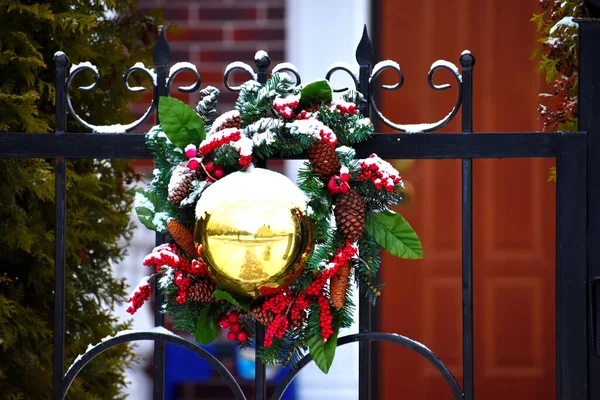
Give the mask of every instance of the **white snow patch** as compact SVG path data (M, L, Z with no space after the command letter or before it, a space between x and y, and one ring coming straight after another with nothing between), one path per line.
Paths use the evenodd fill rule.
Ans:
M336 152L338 152L342 154L346 154L353 155L355 154L355 150L352 148L348 146L341 146L337 148L336 147Z
M260 50L255 53L254 60L257 61L263 58L268 57L268 53L267 52L263 50Z
M197 67L193 64L189 62L176 62L169 70L169 78L173 76L182 70L187 69L197 72Z
M371 78L383 69L392 68L396 70L400 70L400 67L398 63L392 60L387 59L389 60L384 60L377 63L373 68L372 75L371 73Z
M330 71L334 69L338 70L341 69L346 69L353 73L354 75L353 68L350 64L349 64L345 62L334 62L329 66L327 70Z
M453 113L455 109L453 108L448 114L448 115L439 121L433 123L429 123L413 124L398 125L398 128L408 133L422 133L426 131L430 130L434 128L448 118Z
M252 77L256 81L257 77L252 68L247 64L239 61L235 61L227 65L225 72L226 75L230 73L235 69L241 69Z
M169 214L165 212L159 212L154 214L153 221L152 220L153 225L157 228L158 231L166 231L166 223L169 217Z
M252 152L254 144L252 140L243 135L242 134L240 140L237 141L232 144L234 148L238 151L238 153L242 156L252 155Z
M177 337L181 337L176 334L162 326L156 326L158 327L151 328L149 331L149 332L165 334Z
M138 62L134 64L132 68L138 68L143 70L148 73L151 77L155 86L157 83L157 76L155 71L154 70L154 69L146 67L144 63L142 62Z
M251 167L246 171L235 172L214 183L204 191L196 206L196 218L203 218L220 208L235 204L239 208L249 207L254 204L261 203L268 205L267 208L284 206L289 209L298 208L303 214L306 210L306 198L304 192L300 189L286 176L276 172L264 169Z
M165 290L172 284L173 280L174 270L171 268L164 268L163 271L164 275L158 280L158 285L161 290Z
M128 126L120 124L112 124L114 125L98 126L94 126L92 127L94 132L99 133L110 133L121 134L126 133Z
M326 134L330 134L330 141L336 140L336 137L334 133L328 126L324 124L320 121L315 118L311 117L311 118L300 120L296 120L292 122L286 124L286 127L290 129L290 134L298 134L307 135L316 139L320 140L321 138L320 134L322 130Z
M145 196L140 192L136 192L135 194L134 201L134 207L137 208L145 208L153 212L155 211L155 207L153 203Z
M175 168L171 177L168 184L168 191L169 193L173 192L176 188L180 186L182 182L186 180L190 171L186 164L178 164Z
M564 17L559 21L550 29L549 34L553 34L556 30L563 26L573 27L577 28L579 26L578 23L577 23L573 21L573 17L569 16L565 17Z
M227 120L236 118L240 117L239 111L234 109L226 112L222 114L214 120L214 121L211 126L211 130L209 131L208 136L215 134L217 128L221 127Z
M273 68L272 73L273 74L274 74L282 70L289 70L294 72L299 75L299 72L296 66L291 63L287 62L283 62L283 63L278 64Z
M431 73L432 70L442 67L444 67L448 68L453 71L456 75L460 75L458 69L456 65L448 61L440 59L440 60L435 61L431 66L429 72Z
M91 69L96 73L98 73L98 71L97 67L90 62L88 61L84 61L86 62L83 62L75 64L72 65L69 71L69 74L72 74L76 69L83 68Z

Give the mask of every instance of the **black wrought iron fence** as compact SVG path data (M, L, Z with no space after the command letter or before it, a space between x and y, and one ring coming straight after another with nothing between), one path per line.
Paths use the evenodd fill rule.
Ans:
M373 385L371 342L391 342L416 352L433 365L445 379L455 399L474 400L473 271L472 159L556 157L558 175L556 187L556 318L557 398L562 399L600 399L600 295L593 285L600 277L600 174L600 51L600 20L580 20L580 55L579 132L559 133L522 132L504 133L475 133L473 126L473 85L472 76L475 59L468 51L459 57L460 68L451 63L436 63L429 72L428 82L433 90L447 90L451 84L433 84L433 77L438 69L450 70L459 89L456 104L449 114L439 122L416 125L394 124L380 112L374 99L374 80L385 70L393 70L398 78L396 84L380 87L385 90L396 90L402 86L404 77L399 66L391 62L374 63L370 39L365 32L355 54L360 67L356 76L347 65L338 64L325 74L328 80L337 70L347 73L364 99L361 112L401 132L419 132L423 134L381 134L357 147L357 156L365 157L374 152L386 159L462 159L462 306L463 328L463 382L459 383L442 361L424 345L403 336L371 331L371 306L361 298L359 305L359 333L340 338L337 345L359 342L359 399L370 399ZM171 60L170 48L163 31L154 49L154 72L137 64L123 75L130 91L142 90L127 83L132 72L149 74L153 81L153 101L141 118L129 124L109 127L95 126L87 122L75 112L68 93L74 77L82 70L92 70L95 80L93 84L78 89L92 91L99 85L99 72L89 65L81 65L68 72L69 61L65 53L55 55L56 77L56 131L52 134L0 133L0 157L9 158L37 157L55 159L56 189L56 213L53 400L63 399L76 376L91 360L104 351L121 343L140 340L154 340L154 400L163 399L165 343L173 343L188 349L204 359L223 377L237 400L245 398L240 386L225 366L201 347L161 328L165 318L159 311L162 300L159 294L156 300L155 329L118 335L102 342L76 359L68 371L64 372L65 314L66 178L66 160L88 158L151 159L144 136L126 133L153 117L158 121L157 106L160 97L169 95L175 73L166 74ZM236 90L228 81L232 70L242 70L261 83L266 83L270 62L267 53L259 52L255 61L256 69L238 62L224 73L225 86L231 90ZM278 400L301 368L312 360L308 354L284 378L270 398ZM265 367L257 357L254 394L256 399L266 399ZM430 133L442 127L458 115L461 109L462 131L457 133ZM66 133L67 111L78 121L93 133ZM182 92L196 92L201 86L200 75L192 65L183 65L196 76L193 85L177 88ZM273 69L292 73L300 84L301 77L291 65L283 64ZM257 343L262 343L264 328L257 324Z

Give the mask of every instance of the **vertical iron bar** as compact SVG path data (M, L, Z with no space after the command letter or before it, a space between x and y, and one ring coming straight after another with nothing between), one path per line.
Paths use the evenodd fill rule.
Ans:
M159 101L161 96L168 96L166 81L167 77L167 66L171 60L171 49L166 37L165 29L161 26L158 40L153 49L153 57L156 68L157 79L154 94L154 99L156 106L156 122L159 123L158 108ZM154 343L153 393L153 400L164 400L164 383L165 355L165 343L161 341ZM164 295L158 290L156 279L154 285L155 314L154 317L155 326L164 326L165 317L162 311L162 307L164 300ZM164 235L156 234L155 240L156 246L164 243Z
M600 275L600 216L600 210L597 206L600 202L600 124L598 120L600 113L600 55L599 51L600 35L600 20L585 19L577 21L579 25L579 92L578 129L587 132L587 242L587 273L586 278L589 285L592 278ZM559 369L559 378L568 371L578 371L584 367L586 360L584 351L587 351L587 365L586 374L582 374L579 384L583 384L585 378L589 384L589 399L600 398L600 357L594 355L594 344L592 324L594 320L590 320L588 327L588 336L587 349L583 349L583 341L578 334L576 349L563 348L557 355L557 365ZM565 379L558 388L560 393L572 393L573 385L570 380ZM563 325L562 329L571 329L567 326ZM557 165L557 173L561 172ZM588 319L592 317L591 310Z
M267 387L266 376L266 367L259 357L258 355L263 345L265 336L265 326L257 321L255 323L255 347L256 351L255 358L255 381L254 400L263 400L267 398L266 387ZM257 70L257 81L262 85L266 84L267 80L267 72L271 62L270 58L265 52L259 57L255 57L255 63ZM267 162L262 160L256 163L258 168L267 168Z
M64 369L65 325L65 305L66 247L66 159L58 157L55 161L55 255L54 278L54 318L53 341L53 399L58 400L62 398L62 384ZM56 69L55 116L55 136L66 132L66 96L65 91L66 71L69 61L65 53L58 53L53 57Z
M373 49L366 25L364 25L363 34L356 51L356 59L359 65L359 90L365 101L361 108L361 112L365 117L369 117L370 113L370 77L372 69L373 59ZM359 400L367 400L372 398L372 358L371 345L370 341L360 341L359 346ZM370 332L372 328L373 313L371 305L367 299L362 296L359 299L359 332Z
M473 163L472 159L462 159L462 292L463 336L463 389L465 400L474 400L474 365L473 316L473 210L472 203ZM463 53L460 58L460 62L462 69L462 83L461 87L462 107L462 133L467 134L472 132L473 105L472 100L472 71L475 61L474 57L469 53Z
M586 142L584 135L572 133L560 133L557 142L556 226L556 302L557 400L575 399L588 400L588 383L586 305Z

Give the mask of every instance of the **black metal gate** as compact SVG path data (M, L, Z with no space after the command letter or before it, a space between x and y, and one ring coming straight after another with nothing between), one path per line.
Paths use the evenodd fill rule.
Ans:
M371 341L383 341L395 343L416 352L433 364L446 380L455 399L474 400L473 326L472 160L479 158L556 158L558 174L556 188L556 317L557 399L600 399L600 51L600 20L580 20L579 132L559 133L522 132L473 134L472 70L476 59L468 52L460 56L460 71L451 64L439 64L429 72L429 85L436 90L445 90L451 85L437 85L432 82L436 69L447 69L454 74L459 90L456 105L451 113L439 123L422 125L422 132L432 132L447 124L461 110L462 132L446 134L396 134L376 135L372 140L357 147L357 156L365 157L374 152L385 159L462 159L462 247L463 381L460 385L442 361L423 345L403 336L371 332L371 310L367 300L359 302L359 333L341 338L337 345L359 342L359 399L370 399L373 388ZM55 56L56 76L56 131L52 134L0 133L0 158L38 157L56 160L56 211L53 400L63 399L76 376L95 356L121 343L139 340L154 340L154 400L163 399L165 343L170 342L186 348L208 361L226 381L236 399L245 398L238 384L224 365L196 344L158 328L148 331L123 334L104 341L79 357L67 372L63 371L65 329L66 159L150 159L143 135L110 132L90 125L75 113L69 95L69 88L75 75L89 66L80 66L67 73L68 59L63 53ZM371 45L366 30L356 52L360 69L357 77L347 68L338 66L328 72L327 79L336 71L341 70L349 74L366 101L362 110L367 117L373 109L373 117L401 131L407 127L393 125L377 110L371 83L382 71L391 69L397 73L398 83L383 89L396 90L403 84L403 74L395 64L374 64ZM155 114L159 98L169 94L173 76L167 76L167 66L171 60L170 48L163 31L154 49L156 77L153 102L140 120L120 128L128 132ZM271 398L278 400L298 371L311 360L307 355L288 373ZM265 367L256 360L255 399L266 399ZM102 133L66 133L67 109L81 124ZM270 61L265 54L256 60L256 73L249 71L261 84L266 81ZM194 71L197 81L193 86L178 88L183 92L196 92L200 86L200 75ZM155 326L164 325L164 315L155 311ZM96 82L82 90L94 90L99 83L99 74L95 72ZM264 336L264 329L257 329L257 344ZM140 67L133 67L124 74L126 82L130 74ZM300 78L294 70L287 68L299 82ZM230 88L226 72L225 85Z

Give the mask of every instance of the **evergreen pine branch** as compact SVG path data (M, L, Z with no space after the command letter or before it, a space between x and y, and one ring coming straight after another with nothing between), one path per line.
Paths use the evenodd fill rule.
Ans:
M354 279L359 289L359 293L367 299L372 305L376 304L377 300L381 293L381 289L385 285L377 279L377 277L372 275L359 273L357 269L355 269Z
M233 146L229 145L224 145L214 150L214 163L223 165L226 170L239 169L238 159L239 161L239 154Z
M220 91L216 88L212 86L208 86L200 91L202 98L196 105L196 111L202 119L206 130L209 131L212 124L215 118L217 102Z

